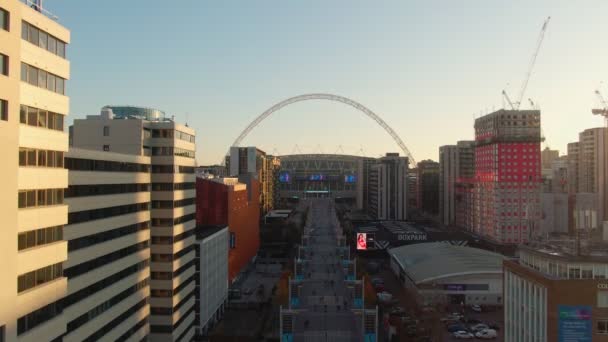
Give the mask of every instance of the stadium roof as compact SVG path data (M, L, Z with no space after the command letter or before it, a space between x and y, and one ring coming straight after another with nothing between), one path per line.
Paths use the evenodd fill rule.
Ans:
M416 284L422 283L455 276L482 274L501 274L503 256L496 253L480 249L463 246L458 246L440 242L424 243L408 245L395 248L389 249L388 253L397 260L401 267Z

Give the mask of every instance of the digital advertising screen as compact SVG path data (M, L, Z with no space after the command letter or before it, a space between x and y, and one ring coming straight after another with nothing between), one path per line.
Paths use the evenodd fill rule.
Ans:
M357 233L357 250L367 250L367 234L365 233Z
M309 176L309 180L312 181L322 181L326 180L326 176L322 174L313 174Z
M565 342L576 341L579 342L592 342L592 310L591 306L580 306L558 305L558 315L559 319L558 324L558 342Z
M281 172L279 175L279 182L282 183L289 183L290 181L290 176L288 172Z
M347 183L356 183L356 175L345 175L344 178L344 182Z

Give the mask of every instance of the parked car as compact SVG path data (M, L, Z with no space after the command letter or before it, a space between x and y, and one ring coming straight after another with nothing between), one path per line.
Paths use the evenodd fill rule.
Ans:
M460 324L453 324L447 327L447 331L451 333L454 333L458 331L466 331L466 327L464 325Z
M386 291L381 292L377 293L377 298L378 296L379 301L386 303L391 301L393 297L391 296L393 295Z
M457 338L458 339L473 339L475 336L472 334L466 331L458 331L453 333L453 337Z
M479 324L483 322L477 319L471 318L470 318L466 320L466 323L469 324Z
M482 312L482 309L480 305L472 305L471 308L473 311L478 312Z
M476 324L471 326L470 329L471 331L476 332L477 332L489 329L488 325L481 323L480 324Z
M373 278L372 277L371 282L374 286L378 284L384 284L384 280L381 278Z
M479 331L474 335L478 338L483 339L493 339L497 337L497 335L496 330L492 329L485 329L483 330Z
M500 327L497 322L492 322L487 324L489 328L495 330L499 330L500 328Z

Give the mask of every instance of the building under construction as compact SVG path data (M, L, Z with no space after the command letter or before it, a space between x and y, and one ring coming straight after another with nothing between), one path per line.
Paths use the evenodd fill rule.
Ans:
M473 231L486 239L503 244L518 244L530 241L539 226L541 178L540 151L541 135L539 110L506 110L502 109L475 120L475 171L473 225Z

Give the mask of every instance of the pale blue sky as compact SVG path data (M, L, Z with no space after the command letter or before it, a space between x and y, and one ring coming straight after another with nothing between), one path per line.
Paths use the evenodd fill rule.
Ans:
M473 116L502 107L501 89L506 88L513 99L517 95L544 18L552 17L525 99L530 97L541 106L544 130L550 146L564 152L567 143L576 140L579 132L586 128L602 125L603 121L590 113L591 107L599 105L593 93L603 79L602 89L608 98L608 48L606 44L608 1L323 1L317 0L295 1L74 1L46 0L45 4L73 34L68 54L72 67L72 77L68 84L72 118L96 113L104 104L126 104L155 107L171 113L197 130L197 158L200 164L216 163L243 128L260 113L285 98L309 92L328 92L352 98L378 114L400 135L417 160L437 158L439 146L473 138ZM291 105L274 114L249 135L244 144L258 146L270 153L289 154L297 144L303 152L321 151L332 154L341 144L345 153L354 153L362 148L368 156L399 150L390 137L369 118L342 104L318 101Z

